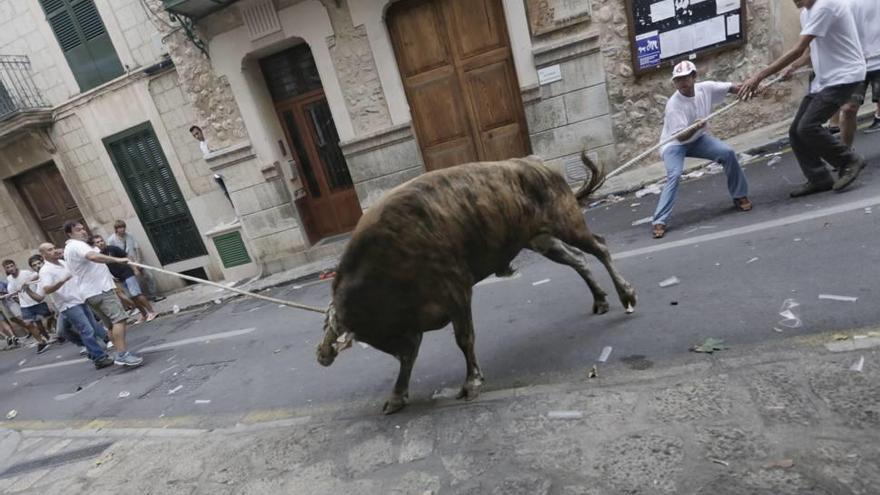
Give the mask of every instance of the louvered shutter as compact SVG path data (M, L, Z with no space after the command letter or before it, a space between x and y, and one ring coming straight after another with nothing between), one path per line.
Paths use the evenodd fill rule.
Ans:
M148 123L104 140L113 162L140 219L160 260L163 265L207 254L201 236L194 223L187 205L151 125Z
M123 74L123 68L93 0L40 0L42 7L72 71L82 91L86 91Z

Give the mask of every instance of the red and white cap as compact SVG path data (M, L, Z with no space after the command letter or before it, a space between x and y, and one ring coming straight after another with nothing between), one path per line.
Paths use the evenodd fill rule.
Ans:
M686 60L679 63L674 67L672 74L672 79L680 77L687 76L698 71L696 67L692 62Z

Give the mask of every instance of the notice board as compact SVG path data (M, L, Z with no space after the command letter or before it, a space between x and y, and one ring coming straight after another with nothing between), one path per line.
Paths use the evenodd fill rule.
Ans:
M680 60L691 59L720 50L742 46L746 40L746 0L626 0L631 50L634 73L641 74L672 65Z

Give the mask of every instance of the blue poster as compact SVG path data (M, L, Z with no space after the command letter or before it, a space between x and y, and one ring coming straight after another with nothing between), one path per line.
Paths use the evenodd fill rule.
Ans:
M661 58L660 39L658 30L646 33L636 36L636 44L638 52L638 62L640 70L660 66Z

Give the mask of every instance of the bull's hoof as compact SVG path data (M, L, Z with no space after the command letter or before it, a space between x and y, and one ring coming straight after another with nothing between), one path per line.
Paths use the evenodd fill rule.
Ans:
M395 413L399 411L405 407L407 403L407 396L405 395L403 396L392 396L384 405L382 410L383 414L388 415Z
M627 314L630 314L634 312L637 301L637 297L635 292L632 288L628 288L628 290L623 294L621 294L621 302L623 305Z
M593 308L593 314L605 314L610 310L610 306L606 299L599 301L594 301Z
M476 380L472 380L465 383L456 398L459 399L463 399L466 401L471 401L477 398L480 394L482 386L482 382L481 378Z

